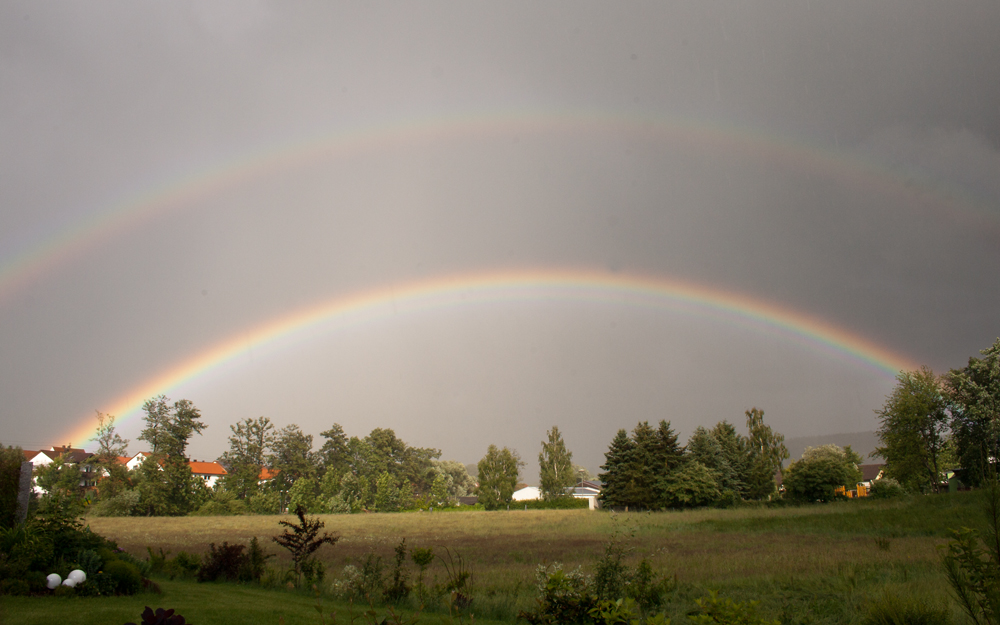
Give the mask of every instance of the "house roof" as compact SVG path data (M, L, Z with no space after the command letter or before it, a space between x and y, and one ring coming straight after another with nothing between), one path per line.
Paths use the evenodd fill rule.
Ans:
M886 464L883 463L879 464L862 464L858 466L862 473L862 481L870 481L878 478L879 473L883 470Z
M261 471L259 475L259 480L268 480L278 476L279 470L262 467Z
M227 471L220 465L216 462L190 461L188 463L191 469L192 473L202 475L226 475Z
M73 448L67 445L65 446L52 446L51 451L56 457L63 456L66 461L73 463L79 463L87 461L93 454L82 449L78 448Z

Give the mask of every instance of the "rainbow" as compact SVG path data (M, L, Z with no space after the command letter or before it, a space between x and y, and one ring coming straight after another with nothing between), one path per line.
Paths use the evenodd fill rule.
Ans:
M676 147L742 156L765 161L795 171L803 171L906 199L914 205L952 208L945 217L971 220L979 227L997 228L998 222L990 207L959 189L929 183L847 153L821 149L753 130L720 124L710 124L683 117L633 117L599 112L488 112L483 114L406 120L345 131L330 132L311 139L273 145L168 180L90 214L18 254L0 261L0 300L48 272L114 236L127 232L157 216L179 210L242 182L296 168L312 162L421 142L488 137L549 134L577 136L589 133L662 143Z
M299 338L306 333L340 330L400 314L447 309L473 304L502 304L521 300L540 301L598 302L619 306L635 306L696 315L779 335L835 357L846 358L889 378L904 370L917 369L917 364L859 335L791 308L741 294L659 276L625 275L585 269L533 269L450 275L391 285L329 299L286 314L224 340L171 367L106 404L102 412L119 416L119 425L139 415L143 401L158 394L170 394L176 387L203 377L254 347ZM84 441L94 437L94 417L90 414L59 440Z

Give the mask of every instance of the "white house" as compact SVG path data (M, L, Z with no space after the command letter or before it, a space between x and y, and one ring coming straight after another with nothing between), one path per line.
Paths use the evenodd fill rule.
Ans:
M190 461L188 463L191 469L192 475L203 480L209 488L213 488L219 479L228 473L221 465L216 462Z
M514 492L512 496L513 501L522 501L537 500L541 498L541 493L539 488L534 486L527 486Z

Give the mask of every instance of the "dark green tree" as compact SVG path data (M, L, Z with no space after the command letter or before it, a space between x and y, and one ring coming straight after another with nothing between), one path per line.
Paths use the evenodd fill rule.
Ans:
M540 490L544 500L551 501L557 498L566 496L566 489L576 484L576 476L572 462L572 453L567 450L563 439L556 425L547 432L548 441L541 442L542 448L538 458L540 470Z
M477 489L478 500L486 510L495 510L509 504L517 484L520 470L525 465L516 452L506 447L499 449L492 443L488 448L487 453L478 463L478 475L479 485Z
M984 358L970 358L966 368L951 370L946 377L946 389L951 402L952 421L951 428L960 462L965 471L963 477L971 485L979 485L987 471L987 459L1000 457L1000 337L992 346L980 352Z
M20 447L5 446L0 443L0 528L12 528L17 522L18 498L21 466L25 459L23 451Z
M262 416L256 419L247 418L235 425L230 425L229 449L218 459L228 473L222 480L224 489L235 494L238 499L248 499L260 490L259 484L261 472L267 465L268 457L275 440L274 427L268 418Z
M603 485L600 495L602 506L608 508L616 508L629 506L627 495L629 489L627 467L635 444L624 429L619 429L605 454L605 462L600 468L604 471L597 476Z
M723 420L715 425L710 432L721 447L724 463L731 468L730 481L722 486L724 492L728 489L732 490L738 499L746 498L746 486L744 479L748 472L750 459L749 442L745 437L738 433L733 425L727 421Z
M941 459L947 442L951 416L949 402L944 392L940 379L926 366L917 371L901 372L897 375L897 384L880 410L876 411L880 424L877 434L882 444L874 453L886 460L886 474L910 489L938 492L941 481Z

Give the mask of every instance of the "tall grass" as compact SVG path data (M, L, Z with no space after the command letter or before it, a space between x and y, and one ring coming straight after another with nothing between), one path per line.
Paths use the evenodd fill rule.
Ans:
M977 525L979 517L979 494L973 492L882 501L855 501L796 507L748 506L736 509L620 514L575 510L339 515L323 515L327 528L342 535L338 545L317 552L328 568L328 585L348 563L357 565L372 551L389 561L393 547L404 537L410 547L448 548L462 554L475 573L474 613L510 622L519 610L534 607L533 573L537 565L562 562L567 570L580 566L591 572L612 532L628 526L630 558L647 558L658 572L680 581L666 609L679 623L695 607L694 600L712 589L741 601L760 600L762 612L785 623L856 623L887 588L905 594L908 588L921 588L921 596L935 606L949 601L937 546L947 541L948 528ZM132 554L143 556L147 546L173 551L206 552L209 542L248 542L254 536L265 546L278 531L278 516L135 518L89 518L92 530L114 539ZM430 566L424 583L430 586L443 580L440 564ZM287 556L275 547L278 566L288 566Z

